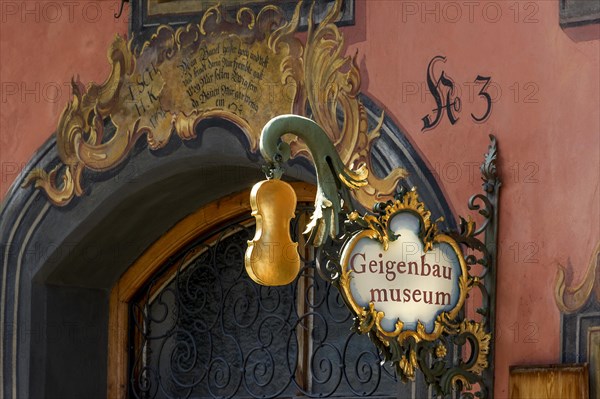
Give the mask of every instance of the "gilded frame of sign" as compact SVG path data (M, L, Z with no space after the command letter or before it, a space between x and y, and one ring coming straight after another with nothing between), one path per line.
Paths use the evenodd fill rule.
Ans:
M359 216L357 212L350 213L349 220L367 227L352 236L342 249L341 259L342 271L340 278L340 287L345 299L359 320L360 332L365 333L373 328L377 329L377 336L389 339L396 339L401 343L410 336L418 341L423 340L433 341L439 338L450 320L456 319L466 300L472 278L468 277L467 265L459 245L448 235L438 232L436 222L431 221L431 215L423 203L419 201L417 191L413 189L400 198L388 204L384 210L384 214L378 217L371 215ZM432 333L427 333L423 324L419 321L416 331L403 331L404 324L400 319L396 324L394 331L386 331L380 323L384 313L377 311L371 303L368 308L361 307L356 301L352 294L350 287L350 282L352 278L352 270L346 266L350 260L350 256L356 245L361 239L366 238L378 241L383 247L384 251L388 251L390 242L397 239L390 228L390 223L394 217L404 212L408 212L418 217L420 226L419 237L423 243L425 252L431 250L435 244L445 243L451 247L459 262L461 273L458 280L459 294L456 305L448 312L442 312L436 318Z
M341 273L337 283L343 298L356 317L356 329L363 334L368 334L375 343L392 361L396 360L397 371L402 379L414 380L416 369L421 368L418 358L416 344L425 341L436 344L435 356L440 359L445 357L448 351L441 339L443 334L456 335L466 331L477 332L474 336L477 340L477 361L469 371L480 373L487 365L487 356L491 335L484 332L481 323L457 319L460 311L463 307L468 293L478 278L469 275L467 265L460 246L451 236L438 232L437 221L431 221L431 214L419 200L417 191L413 189L392 202L388 202L379 216L369 215L360 216L356 211L349 215L349 221L360 226L360 230L352 235L343 246L340 259ZM435 318L433 330L428 333L423 323L419 320L415 329L404 329L403 320L397 320L394 331L389 331L382 327L381 322L385 315L377 309L372 300L367 307L362 307L353 296L351 289L352 270L348 267L351 255L357 243L364 238L372 239L380 243L386 252L396 237L389 227L392 219L403 212L407 212L419 217L419 235L424 247L424 252L430 251L435 244L445 243L451 247L459 263L461 273L458 279L459 296L455 305L450 311L440 312ZM461 377L457 375L454 382Z

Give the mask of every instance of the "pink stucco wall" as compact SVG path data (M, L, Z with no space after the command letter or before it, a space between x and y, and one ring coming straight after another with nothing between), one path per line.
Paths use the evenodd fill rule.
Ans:
M348 54L357 52L363 77L363 91L384 107L429 162L456 213L467 216L466 199L481 188L475 164L480 162L488 144L488 133L497 134L501 153L500 170L503 180L500 221L500 245L496 347L496 394L500 399L508 396L508 367L513 364L558 363L560 354L560 317L552 296L558 263L572 268L574 281L580 281L593 248L600 239L600 55L599 24L586 30L585 35L571 32L567 35L559 26L557 1L505 2L370 1L357 3L357 26L342 28L349 45ZM45 2L21 2L1 2L0 51L1 110L0 115L0 199L4 195L20 170L55 128L62 109L69 98L68 81L78 73L82 82L103 81L109 71L105 53L115 33L126 34L127 19L114 20L119 1L57 2L59 9L44 8ZM445 117L437 128L421 133L422 118L434 108L433 98L425 92L427 64L436 54L448 57L442 69L461 87L462 108L458 122L453 127ZM493 84L489 91L494 98L490 117L482 124L475 123L469 115L482 113L485 105L472 83L477 75L491 76Z
M115 34L127 35L128 10L127 6L121 18L116 20L113 15L119 10L120 1L115 0L93 1L2 1L0 6L0 199L4 196L18 174L35 152L48 138L55 131L60 115L71 95L70 83L72 77L78 77L85 84L92 81L103 82L110 70L106 54Z

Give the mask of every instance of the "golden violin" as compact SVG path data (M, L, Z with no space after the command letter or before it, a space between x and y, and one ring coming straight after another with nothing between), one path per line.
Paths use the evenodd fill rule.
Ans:
M291 239L290 232L290 220L295 217L296 195L292 187L286 182L276 179L260 181L251 189L250 202L252 209L252 215L256 220L256 231L253 240L248 242L248 248L245 255L245 267L250 277L257 283L268 286L277 286L289 284L296 278L300 269L300 259L297 249L298 244Z

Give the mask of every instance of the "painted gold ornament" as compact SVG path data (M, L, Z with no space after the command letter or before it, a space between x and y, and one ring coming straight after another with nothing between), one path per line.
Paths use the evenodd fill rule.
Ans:
M342 2L337 0L318 25L313 22L312 11L308 17L308 32L304 43L297 36L302 4L301 0L288 21L279 5L269 4L257 11L241 5L234 20L228 16L222 5L209 6L199 23L176 27L160 25L148 40L138 47L118 35L107 51L111 72L103 83L92 83L86 88L73 81L73 97L64 109L56 129L56 141L60 163L50 168L33 170L24 181L23 188L32 185L45 192L49 201L56 206L66 206L75 198L90 194L88 188L93 182L85 179L85 171L102 172L113 170L127 160L130 152L139 140L146 140L149 151L160 150L176 136L183 140L192 140L203 133L196 128L203 120L220 119L236 124L249 142L249 152L256 153L259 147L260 129L273 117L289 113L308 116L307 110L311 109L311 117L324 128L344 167L363 164L372 169L370 152L383 123L383 113L374 129L369 129L366 112L359 98L361 79L356 57L345 56L344 37L334 23L341 13ZM368 186L351 194L367 209L373 202L391 200L399 179L407 176L407 171L399 166L386 177L368 174ZM291 157L309 158L311 150L301 138L287 138Z

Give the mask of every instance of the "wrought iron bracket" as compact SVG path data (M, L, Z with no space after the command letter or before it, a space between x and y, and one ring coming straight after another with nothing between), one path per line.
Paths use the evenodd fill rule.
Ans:
M469 201L469 209L476 210L485 220L481 227L473 235L483 234L484 254L487 263L484 265L483 280L482 301L481 311L486 331L491 334L495 334L496 318L496 294L498 243L499 205L499 196L502 183L498 173L496 164L498 150L496 136L490 135L490 144L480 169L482 176L484 194L474 195ZM487 397L492 399L494 395L494 374L493 367L495 360L495 343L492 338L489 350L488 361L491 366L483 371L483 380L488 391ZM478 199L483 202L484 208L479 207L476 203Z

